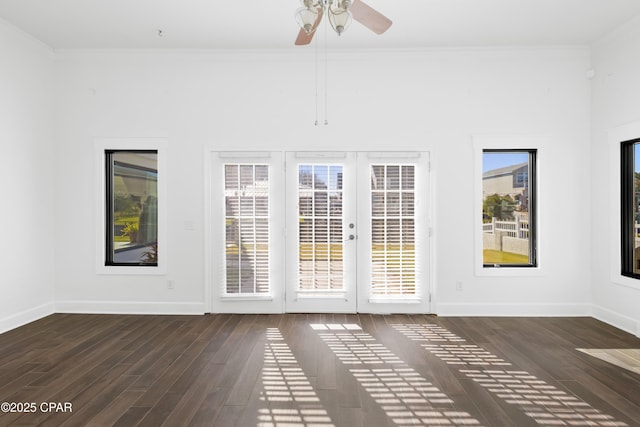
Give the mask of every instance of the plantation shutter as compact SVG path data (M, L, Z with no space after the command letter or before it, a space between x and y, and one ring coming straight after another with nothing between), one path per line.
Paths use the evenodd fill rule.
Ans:
M393 298L416 297L416 164L388 164L377 162L370 165L371 183L370 189L371 205L371 236L370 295L372 299L389 297Z
M343 166L334 164L299 164L298 169L298 183L297 187L298 209L298 292L321 292L344 291L343 243L342 239L343 229L343 189L342 185L343 171Z
M225 259L224 265L225 293L233 295L257 295L270 293L269 260L269 214L270 170L268 164L242 163L224 163L224 189L225 213L224 217L225 237Z

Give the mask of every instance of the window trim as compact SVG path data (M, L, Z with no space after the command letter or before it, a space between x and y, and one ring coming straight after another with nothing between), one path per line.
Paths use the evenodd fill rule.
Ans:
M167 138L99 138L94 140L95 158L96 211L96 248L95 257L96 273L100 275L165 275L167 270L167 261L168 255L166 233L166 209L167 203L166 154L168 146ZM161 252L157 265L117 264L107 264L107 248L110 237L107 231L108 188L107 177L107 152L117 152L119 151L157 152L158 192L158 234L157 239Z
M640 137L640 121L630 123L612 128L607 131L607 140L609 147L609 205L608 216L610 224L609 241L609 277L612 283L633 289L640 290L640 282L638 279L622 275L621 270L622 243L621 240L621 217L622 213L621 200L621 142L637 139Z
M540 172L541 168L540 160L546 154L546 147L550 144L548 138L533 136L511 135L497 136L477 135L472 137L472 143L474 154L474 206L472 211L474 216L474 271L476 276L491 277L527 277L542 276L546 274L544 259L546 240L541 232L546 217L545 208L546 192L544 177ZM533 166L536 179L535 204L535 213L530 218L535 215L536 233L536 266L521 266L505 265L498 268L484 267L482 233L482 194L483 188L482 171L483 154L485 150L503 151L514 150L519 151L536 150L536 160Z

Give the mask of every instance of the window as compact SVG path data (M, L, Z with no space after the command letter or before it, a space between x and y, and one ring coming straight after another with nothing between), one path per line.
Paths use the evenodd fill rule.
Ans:
M224 188L225 210L224 220L225 238L225 293L233 295L265 295L270 293L269 230L269 195L270 191L269 164L260 164L226 163L224 167Z
M621 275L630 277L640 279L640 139L621 142L621 246Z
M515 174L515 178L514 187L519 188L527 187L526 186L528 182L528 172L519 172Z
M106 168L106 235L105 266L158 266L158 150L105 150Z
M496 267L537 267L536 244L536 150L513 149L515 150L483 149L482 154L482 244L483 266L487 268Z

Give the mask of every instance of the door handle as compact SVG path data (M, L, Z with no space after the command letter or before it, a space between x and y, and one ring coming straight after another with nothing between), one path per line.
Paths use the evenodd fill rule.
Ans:
M353 234L349 234L351 235L348 235L347 241L353 240L357 239L357 235ZM353 223L349 223L348 227L352 230L354 231L356 230L353 230L355 228L355 224Z

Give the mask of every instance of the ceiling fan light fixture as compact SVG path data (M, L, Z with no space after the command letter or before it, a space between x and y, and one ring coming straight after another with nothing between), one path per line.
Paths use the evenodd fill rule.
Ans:
M348 29L353 20L357 21L376 34L382 34L388 30L392 24L391 20L379 12L369 6L362 0L299 0L303 7L296 11L295 16L298 23L301 28L296 39L294 45L299 46L307 45L313 40L314 34L325 14L335 32L340 35Z
M308 34L313 33L315 29L314 24L318 17L318 10L312 7L304 7L297 10L295 14L296 20L299 26Z
M338 35L341 35L350 25L352 21L352 16L348 9L340 6L344 2L340 2L338 6L330 6L328 9L328 17L332 27ZM345 0L344 3L348 2L348 0Z

